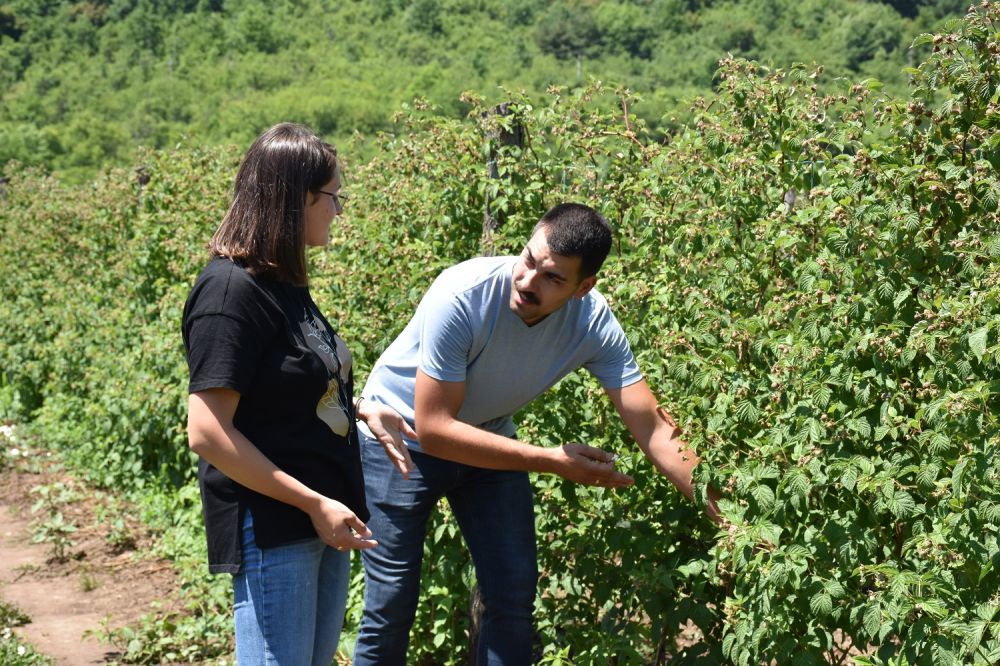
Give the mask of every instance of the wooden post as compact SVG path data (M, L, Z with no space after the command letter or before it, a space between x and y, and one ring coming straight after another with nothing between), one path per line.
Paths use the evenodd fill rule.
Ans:
M486 137L489 148L486 166L488 177L492 179L499 179L497 164L498 153L501 146L511 146L524 147L524 128L516 119L510 131L498 126L486 131ZM492 256L494 251L493 236L495 231L501 227L505 221L504 212L491 210L491 194L487 191L484 198L484 208L482 233L484 256ZM506 117L514 114L513 104L506 102L483 114L487 119L490 115Z

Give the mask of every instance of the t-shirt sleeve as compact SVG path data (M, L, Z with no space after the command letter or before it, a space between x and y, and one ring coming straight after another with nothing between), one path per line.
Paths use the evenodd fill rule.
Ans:
M618 321L609 310L606 310L598 323L600 346L599 350L592 360L585 363L584 367L595 376L602 386L607 389L623 388L642 380L642 375L631 349L626 336Z
M230 388L245 396L250 389L262 356L278 332L281 321L262 292L240 268L219 262L210 265L196 283L186 305L182 324L190 376L188 389L190 393L213 388Z
M471 324L468 312L463 308L460 300L448 289L437 289L430 292L421 306L424 310L419 334L420 338L420 348L419 369L431 377L443 381L456 382L465 381L467 369L469 351L472 341Z
M188 359L190 378L188 389L190 393L213 388L228 388L244 394L248 391L264 347L264 331L248 322L225 314L206 314L193 319L189 325L189 340Z

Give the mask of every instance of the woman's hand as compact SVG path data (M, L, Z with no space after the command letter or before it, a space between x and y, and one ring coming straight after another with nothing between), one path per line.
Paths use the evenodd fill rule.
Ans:
M366 525L344 504L320 495L277 467L256 448L233 424L233 416L240 398L239 394L229 389L211 389L191 394L189 398L188 432L190 448L236 482L257 492L300 509L309 515L316 532L325 543L340 550L370 548L377 545Z
M372 538L372 533L362 521L346 506L340 502L329 498L322 497L308 513L319 538L328 545L340 551L358 549L367 549L377 546L378 542Z
M402 416L388 406L366 399L359 399L359 404L357 410L358 417L364 420L369 429L384 448L388 457L405 478L409 478L409 473L413 468L413 463L403 436L416 440L417 435Z

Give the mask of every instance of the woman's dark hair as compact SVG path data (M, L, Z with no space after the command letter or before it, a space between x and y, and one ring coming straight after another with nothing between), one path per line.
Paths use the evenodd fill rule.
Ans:
M546 239L549 250L556 254L569 257L581 257L579 280L596 275L607 256L612 244L612 230L607 220L595 210L585 205L576 203L563 203L552 207L539 221L534 228L533 235L540 227L546 230Z
M320 140L308 127L284 122L271 128L256 139L242 160L235 181L232 202L222 222L209 243L209 249L215 255L227 257L241 264L252 274L265 276L298 285L307 285L307 273L304 236L304 213L308 193L317 191L332 180L337 169L336 148Z

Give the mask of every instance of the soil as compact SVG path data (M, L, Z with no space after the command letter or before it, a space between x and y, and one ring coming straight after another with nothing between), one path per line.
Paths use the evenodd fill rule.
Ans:
M178 585L172 563L148 556L154 536L147 533L123 502L86 486L52 465L40 471L7 469L0 472L0 599L30 615L31 622L15 629L19 636L59 666L101 664L115 659L118 654L114 646L100 642L94 633L124 626L155 610L153 601L175 599ZM58 507L65 521L75 526L62 561L55 558L52 542L31 543L38 523L48 515L46 507L31 509L41 496L33 488L41 487L60 488L67 489ZM108 522L122 519L116 530ZM163 608L169 607L170 601L161 602Z

